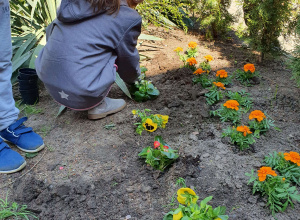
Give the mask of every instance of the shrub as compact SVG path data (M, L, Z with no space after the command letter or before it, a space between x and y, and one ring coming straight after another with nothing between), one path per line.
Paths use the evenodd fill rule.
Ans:
M264 57L264 53L277 52L280 47L279 43L278 38L283 32L286 26L291 23L291 14L292 10L291 5L292 0L265 0L263 1L259 0L244 0L243 5L244 16L245 22L248 28L245 36L248 40L252 48L261 52L262 60Z

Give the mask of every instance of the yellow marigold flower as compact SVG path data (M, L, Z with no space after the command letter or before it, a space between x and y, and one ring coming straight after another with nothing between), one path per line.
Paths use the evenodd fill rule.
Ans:
M142 124L145 129L146 130L150 132L152 132L156 130L157 128L157 124L152 121L152 119L148 118L147 118L145 122L145 123Z
M179 47L177 47L177 48L173 50L176 52L184 51L183 50L183 48Z
M187 64L188 62L190 66L198 64L197 63L197 62L195 58L193 57L189 58L186 60Z
M252 74L255 70L255 68L254 64L253 64L248 63L244 65L244 71L246 72L250 71Z
M132 110L132 114L135 115L137 114L137 111L136 110Z
M248 126L238 126L237 129L237 131L242 132L245 137L246 137L247 134L251 134L252 133L249 128Z
M180 210L177 214L173 214L173 220L180 220L183 216L182 210L181 212Z
M192 74L199 75L205 72L206 71L204 71L200 68L198 69Z
M239 103L235 100L228 100L227 102L223 104L225 107L236 110L239 110L239 107L238 109Z
M213 57L211 55L207 55L203 57L209 62L213 60Z
M287 180L285 179L287 178L282 178L283 181Z
M226 89L223 83L219 82L214 82L212 83L218 87L225 89Z
M184 193L188 193L190 195L195 196L192 200L193 203L196 203L197 201L196 193L191 189L189 188L180 188L177 192L177 196L178 194L177 198L178 202L185 205L186 197L182 196L186 194Z
M261 167L259 171L258 169L258 173L259 181L261 181L261 182L265 180L267 176L268 175L277 176L277 175L274 170L271 169L271 167Z
M192 41L188 43L188 47L194 49L197 47L197 43Z
M222 78L227 78L228 76L227 72L224 70L221 70L217 71L217 72L216 76Z
M251 120L255 118L256 120L260 122L265 118L266 118L265 114L261 111L259 110L255 110L251 112L249 116L249 120Z
M290 153L284 153L284 159L288 161L290 161L297 164L297 166L300 166L300 157L299 153L291 151Z

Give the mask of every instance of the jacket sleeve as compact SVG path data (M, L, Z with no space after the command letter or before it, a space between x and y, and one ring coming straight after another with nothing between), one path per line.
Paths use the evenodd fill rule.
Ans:
M138 51L136 47L138 38L141 33L141 25L142 21L140 17L139 19L134 22L127 30L123 36L119 43L115 49L117 56L116 64L118 67L118 72L121 78L127 83L134 83L140 75L141 71L140 70L139 58L140 59Z

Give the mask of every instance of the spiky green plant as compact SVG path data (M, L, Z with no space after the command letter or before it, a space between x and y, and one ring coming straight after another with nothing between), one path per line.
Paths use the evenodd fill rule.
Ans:
M11 0L10 2L11 12L13 55L12 61L13 65L13 71L12 82L15 82L16 78L16 70L23 66L33 68L35 67L34 63L37 56L40 50L42 49L46 42L46 34L45 30L48 25L56 18L56 10L61 0Z

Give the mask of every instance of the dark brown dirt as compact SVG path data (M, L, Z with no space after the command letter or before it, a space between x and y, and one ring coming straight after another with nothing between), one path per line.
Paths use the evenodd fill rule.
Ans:
M172 195L179 189L174 185L179 176L185 179L188 187L193 187L201 199L213 195L212 206L225 205L230 219L242 220L269 220L273 219L265 205L265 200L256 195L251 195L251 186L247 185L248 178L243 174L260 167L263 157L273 151L300 151L300 111L299 90L290 79L291 73L286 69L281 60L269 60L259 65L256 53L242 47L233 39L226 42L218 41L206 42L200 36L186 34L181 31L150 27L148 32L166 40L159 42L144 42L140 49L147 50L146 44L160 47L158 51L146 51L147 55L152 58L141 63L148 68L148 76L162 93L156 100L140 103L129 100L115 85L109 96L127 99L127 106L122 112L97 121L89 121L85 112L76 112L68 110L59 117L55 117L59 107L48 94L44 88L41 89L41 98L37 108L43 109L41 113L30 116L27 125L32 127L43 136L47 148L34 158L27 159L28 165L22 172L10 175L1 175L0 198L4 198L7 191L9 191L10 199L26 205L41 219L93 219L124 220L129 214L133 220L160 220L171 208L164 206L170 203ZM222 130L229 125L209 116L210 107L206 105L201 86L192 84L192 71L180 68L181 63L173 50L179 46L186 48L189 41L199 42L199 60L203 61L203 56L209 54L215 58L211 63L213 72L223 68L230 74L248 62L254 63L257 70L261 73L260 84L245 88L236 80L230 90L237 91L244 88L254 100L253 109L260 109L272 117L281 132L271 130L254 144L253 148L244 152L239 151L225 139L221 139ZM174 148L179 150L180 158L165 172L161 173L151 170L137 155L143 147L152 146L155 135L160 135ZM166 114L171 117L165 129L150 133L143 132L142 136L135 134L135 121L130 110L151 108L153 113ZM289 208L286 212L276 215L279 220L300 219L300 205L296 204L295 209ZM107 130L104 125L115 124L114 129ZM33 167L41 158L41 160L25 177L19 178ZM3 187L12 181L16 181L7 187Z

